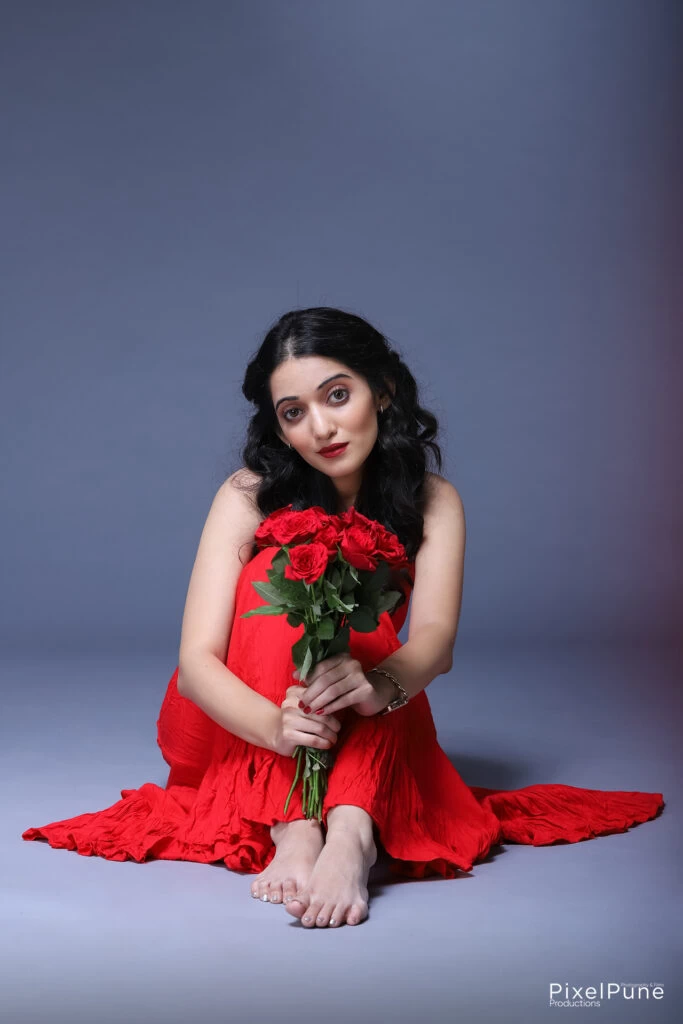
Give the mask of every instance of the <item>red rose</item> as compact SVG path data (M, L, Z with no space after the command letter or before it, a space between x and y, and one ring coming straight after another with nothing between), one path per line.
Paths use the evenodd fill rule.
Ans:
M376 546L376 531L372 527L372 523L368 519L367 526L356 525L348 527L344 532L340 544L342 555L349 564L358 569L365 570L375 570L377 566L377 560L375 556Z
M327 547L323 543L314 542L294 546L288 549L289 563L284 566L284 575L285 579L302 580L310 585L321 577L327 568L329 556Z
M383 530L377 540L376 557L387 562L391 567L406 567L409 563L405 547L401 542L396 535L389 531Z
M335 556L337 553L337 545L340 544L344 532L334 522L330 522L318 530L315 539L318 543L324 544L327 548L330 555Z
M273 545L283 545L298 541L310 540L327 521L330 517L321 506L315 506L302 510L293 510L291 502L288 506L276 510L267 517L259 526L255 532L254 539L262 547Z
M370 519L360 513L353 506L340 517L345 528L345 536L352 539L341 545L344 556L355 568L375 569L378 561L385 561L392 567L404 567L410 564L404 546L396 535L378 522Z
M342 526L347 529L353 526L370 529L377 529L380 525L374 520L368 518L362 514L353 506L352 506L338 517Z

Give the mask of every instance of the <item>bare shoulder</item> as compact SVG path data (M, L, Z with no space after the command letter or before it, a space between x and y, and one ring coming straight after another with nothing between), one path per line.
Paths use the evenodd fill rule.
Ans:
M227 478L219 487L214 497L203 528L189 583L182 623L179 659L180 672L178 685L181 692L183 666L197 655L204 657L209 653L225 660L234 613L236 589L241 572L250 558L255 532L263 518L254 498L259 482L258 475L242 468Z
M214 501L217 505L230 513L233 518L236 514L244 528L248 531L253 527L254 531L264 518L256 502L256 496L262 479L260 475L242 466L225 479L217 491Z
M425 509L424 513L425 521L430 520L443 514L461 516L464 520L464 507L460 494L454 485L440 474L428 472L425 479Z
M444 672L450 668L462 602L466 533L463 503L457 490L452 483L439 474L428 473L425 485L425 501L423 538L415 559L415 582L411 602L409 637L424 627L441 627L444 640Z

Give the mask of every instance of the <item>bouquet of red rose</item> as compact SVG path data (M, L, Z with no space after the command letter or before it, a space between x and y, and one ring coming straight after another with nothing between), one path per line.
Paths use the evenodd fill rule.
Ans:
M388 588L392 571L409 566L405 548L396 535L379 523L364 516L352 507L344 514L329 514L318 505L296 512L290 503L267 517L258 527L254 538L259 547L281 546L267 573L269 582L252 581L252 585L267 604L246 612L241 616L286 614L288 623L294 627L304 625L303 635L292 645L292 655L300 680L305 684L311 668L327 657L348 650L350 627L359 632L371 632L378 628L380 613L395 610L402 593ZM322 818L322 806L327 787L327 771L332 765L332 752L299 745L291 756L297 757L296 775L284 807L286 813L304 761L302 802L306 818Z

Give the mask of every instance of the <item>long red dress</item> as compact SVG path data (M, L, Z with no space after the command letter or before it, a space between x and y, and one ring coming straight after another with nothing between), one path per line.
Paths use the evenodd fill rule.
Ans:
M618 832L655 817L664 805L662 793L592 790L557 784L539 784L512 791L467 786L439 745L426 691L421 692L402 708L386 716L361 717L351 708L337 714L342 721L323 809L325 827L329 808L341 803L362 806L374 820L376 838L387 853L391 873L418 878L436 874L449 879L485 857L491 847L505 841L539 846L559 841L572 842ZM261 873L276 853L269 829L275 822L303 817L300 779L285 816L282 811L296 771L296 761L244 741L223 729L187 698L177 694L177 667L168 685L157 724L157 741L170 771L165 789L152 783L121 791L121 799L108 808L25 830L21 838L113 860L177 859L207 863L221 861L231 870ZM226 664L241 680L280 706L290 685L295 684L291 648L304 629L290 627L284 615L241 618L241 613L264 603L251 581L264 580L278 547L264 547L243 568L237 586L235 611ZM406 619L410 587L406 584L406 600L391 616L385 612L375 633L350 633L350 651L367 672L401 646L397 634Z

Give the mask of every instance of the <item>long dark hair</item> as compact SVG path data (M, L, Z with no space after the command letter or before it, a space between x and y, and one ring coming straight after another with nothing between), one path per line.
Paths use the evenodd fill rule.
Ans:
M338 512L338 496L332 479L308 464L280 439L269 384L274 369L288 358L315 355L334 359L364 378L375 395L391 394L391 402L379 416L379 436L365 464L362 483L354 505L358 512L383 524L399 537L412 561L422 541L428 449L439 472L443 456L435 439L439 425L434 415L419 405L417 382L397 352L390 348L385 337L361 317L332 307L314 307L287 312L270 328L247 367L242 386L243 396L257 407L248 424L246 440L240 455L245 466L262 477L254 498L263 515L291 503L296 510L318 505L331 513Z

